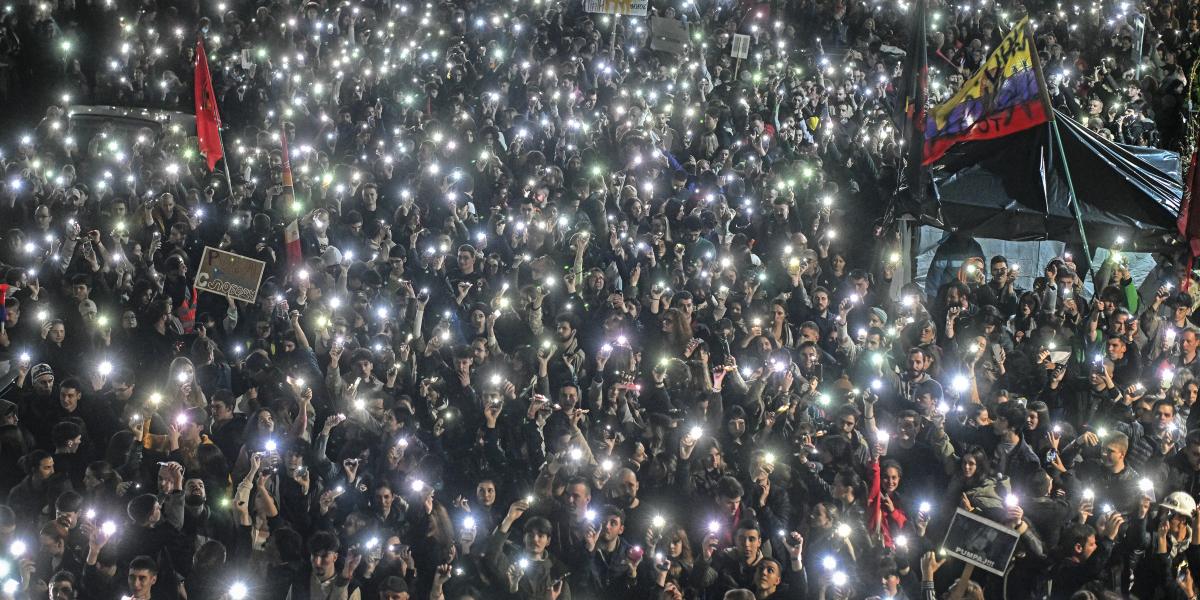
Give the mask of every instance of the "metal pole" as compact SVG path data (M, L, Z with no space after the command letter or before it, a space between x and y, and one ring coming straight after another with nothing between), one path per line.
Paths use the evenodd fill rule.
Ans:
M1051 129L1059 155L1061 159L1065 177L1068 187L1070 204L1072 208L1078 229L1079 235L1084 252L1089 262L1089 273L1092 277L1094 283L1094 268L1091 251L1087 240L1080 206L1075 191L1067 157L1062 143L1057 120L1051 119Z
M1029 51L1033 69L1038 82L1042 107L1051 126L1051 133L1062 163L1070 197L1069 199L1076 222L1082 246L1088 261L1089 273L1095 283L1094 267L1092 261L1092 255L1086 237L1082 215L1070 172L1068 159L1061 141L1061 137L1055 112L1051 104L1039 56L1036 47L1031 47ZM1025 21L1025 38L1031 45L1034 38L1033 30L1030 23Z
M914 277L913 254L913 245L912 240L914 231L912 218L907 215L897 218L897 231L899 239L899 252L901 259L897 271L893 277L891 293L892 297L899 297L905 285L912 281Z
M231 167L228 159L228 155L224 147L220 124L217 125L218 139L222 153L222 159L225 164L225 175L227 182L229 195L232 197Z

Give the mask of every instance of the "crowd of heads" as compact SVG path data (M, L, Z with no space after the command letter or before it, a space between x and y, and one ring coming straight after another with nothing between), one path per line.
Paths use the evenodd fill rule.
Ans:
M884 214L904 166L901 84L912 35L912 1L650 2L643 17L638 2L489 1L60 2L7 5L0 16L0 95L35 102L39 116L0 138L1 372L9 372L0 403L0 592L7 598L174 600L636 599L1194 598L1200 536L1194 493L1200 493L1200 368L1195 286L1183 262L1167 256L1136 280L1119 248L1096 266L1065 253L1041 264L972 252L926 289L907 280L912 258ZM1189 75L1199 26L1194 7L1157 1L981 2L927 2L930 102L946 100L1020 19L1029 16L1052 105L1112 141L1179 150L1185 146ZM222 157L194 137L197 44L205 49L221 123Z

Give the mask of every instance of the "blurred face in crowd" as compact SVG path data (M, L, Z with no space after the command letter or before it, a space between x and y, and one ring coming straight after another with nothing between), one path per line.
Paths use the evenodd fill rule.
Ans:
M735 514L741 505L742 497L736 497L718 496L717 503L718 508L723 511L723 514L730 515Z
M1102 464L1106 467L1113 469L1123 468L1126 451L1116 442L1110 442L1101 447L1101 454Z
M1091 535L1081 544L1076 544L1075 548L1076 556L1082 561L1087 561L1098 547L1095 535Z
M34 380L34 391L36 391L38 396L50 396L50 391L54 391L54 378L53 374L42 374L44 375Z
M344 521L341 530L344 537L348 538L352 538L365 529L368 525L365 519L357 514L350 514Z
M1026 427L1028 431L1034 431L1040 426L1040 416L1038 412L1034 410L1028 410L1026 418Z
M1190 313L1190 307L1186 304L1180 304L1175 306L1173 310L1174 322L1180 324L1184 324Z
M473 364L476 368L486 363L489 357L489 352L487 342L480 340L476 340L471 343L471 351Z
M1200 384L1198 384L1194 381L1188 381L1183 387L1181 391L1182 399L1184 406L1190 407L1196 404L1197 400L1200 399Z
M1106 352L1108 360L1119 361L1124 358L1126 350L1126 343L1121 338L1111 338L1106 343Z
M842 416L838 419L839 433L848 438L852 435L855 429L857 421L856 415L852 414L847 414Z
M889 494L897 489L898 485L900 484L901 476L899 470L894 467L886 467L881 474L881 490L885 493Z
M491 481L482 481L477 484L475 494L476 500L484 506L491 506L495 503L496 495L496 489L495 484Z
M934 342L937 334L936 329L932 324L928 324L920 329L920 340L922 344L929 344Z
M550 536L546 533L539 531L531 531L526 532L523 537L524 544L526 551L533 555L538 556L545 552L550 542Z
M57 536L39 535L39 543L42 551L52 556L57 558L62 556L65 545L63 540Z
M861 298L865 298L869 291L869 280L863 276L859 278L852 278L851 280L854 286L855 291L859 296Z
M370 379L373 368L372 360L365 358L353 362L353 375L366 381Z
M949 307L961 306L963 302L963 299L957 287L951 287L947 289L946 296L946 306Z
M146 600L150 598L151 594L151 589L157 581L157 575L149 570L143 569L134 569L129 571L127 579L130 592L133 598L140 600Z
M821 359L820 354L815 346L807 346L801 350L803 362L801 364L802 369L806 372L814 372L821 363Z
M822 290L817 292L813 295L814 307L818 312L823 312L829 307L829 294Z
M711 447L707 453L703 457L703 464L706 469L713 470L718 470L722 468L723 464L721 451L715 447Z
M322 574L332 571L335 567L338 556L338 552L328 551L321 551L310 554L310 561L313 571Z
M1155 425L1159 431L1166 431L1174 425L1175 412L1175 408L1170 405L1163 404L1155 407L1154 410Z
M606 542L610 542L616 539L623 533L625 528L621 518L615 515L607 517L603 522L600 532L600 538Z
M1112 333L1115 335L1125 335L1128 331L1131 316L1127 314L1121 313L1119 314L1115 314L1112 319ZM1106 307L1112 303L1110 302L1106 302ZM1115 309L1115 305L1111 306ZM1107 309L1111 311L1113 309Z
M202 499L206 499L206 489L204 481L198 478L188 478L184 485L186 495L190 497Z
M1189 442L1184 449L1184 454L1191 468L1196 471L1200 471L1200 443L1193 444Z
M927 358L923 352L913 352L908 355L908 368L910 373L918 376L924 374L924 373L928 366Z
M739 529L736 534L735 545L740 555L748 562L752 561L758 556L762 541L759 531L755 529Z
M210 410L213 420L219 422L226 421L233 418L233 408L221 400L213 400L210 404Z
M374 495L375 507L382 513L386 513L390 511L394 500L394 494L390 488L380 486L382 487L377 488Z
M457 254L457 263L460 270L464 273L472 273L474 269L476 258L475 253L465 250L460 250Z
M991 274L994 282L999 282L1004 281L1008 274L1009 270L1006 262L997 262L992 264L991 269Z
M56 580L49 586L49 596L50 600L74 600L76 597L76 592L73 584L68 580Z
M68 413L75 411L81 398L81 394L79 390L71 387L64 387L60 389L59 396L60 406Z
M582 517L588 508L591 498L591 493L589 488L585 484L577 483L567 487L563 496L564 503L571 514L577 517Z
M746 430L746 422L744 418L733 417L727 421L727 428L730 434L735 437L738 437L744 434Z
M1195 332L1191 330L1186 330L1180 337L1182 350L1187 354L1191 355L1196 353L1198 345L1200 345L1200 336Z
M900 419L898 423L898 431L902 440L907 441L915 440L917 434L919 429L916 417L908 416Z
M46 229L50 227L51 216L50 215L50 207L43 204L33 211L33 217L39 229Z
M637 498L640 485L637 478L636 474L630 470L623 470L618 476L616 485L619 495L625 499L632 500Z
M965 479L970 479L974 477L977 471L978 465L975 456L968 454L963 459L961 464L962 474Z
M566 343L575 337L575 331L568 322L560 321L555 328L560 342Z

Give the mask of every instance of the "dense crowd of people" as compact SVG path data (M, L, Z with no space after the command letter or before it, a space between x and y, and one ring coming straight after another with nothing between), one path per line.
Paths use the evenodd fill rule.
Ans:
M1031 290L1018 286L1019 266L1002 256L972 256L937 290L902 283L901 243L883 218L904 160L897 94L910 36L911 1L650 2L649 15L686 24L687 44L651 18L585 12L583 3L554 0L473 1L143 2L57 1L5 6L0 21L0 92L36 99L45 117L2 134L0 368L12 381L0 398L0 595L15 600L425 600L1002 598L1196 600L1200 553L1200 436L1197 286L1176 256L1136 282L1118 251L1094 269L1064 255L1031 270ZM1115 142L1183 149L1198 17L1196 5L1145 0L1012 3L927 4L931 101L947 99L1021 17L1031 17L1053 105ZM225 156L212 172L188 125L129 128L120 118L83 128L70 106L91 103L193 112L196 40L205 46L218 99ZM265 263L255 301L238 301L193 285L206 246ZM1018 538L1010 557L990 555L1000 533ZM751 36L745 59L732 57L734 34ZM969 536L968 548L946 548L947 533Z

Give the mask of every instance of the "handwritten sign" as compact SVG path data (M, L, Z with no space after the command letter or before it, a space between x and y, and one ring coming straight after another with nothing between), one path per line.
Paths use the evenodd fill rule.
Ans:
M731 57L737 59L743 59L747 58L751 39L749 35L741 34L733 34L731 42Z
M1016 531L999 523L979 516L960 508L956 512L945 537L942 547L946 553L999 576L1004 576L1020 536Z
M637 16L646 16L648 13L648 0L584 0L584 8L586 12L607 14Z
M264 262L210 247L205 247L197 273L194 285L197 290L204 291L251 303L255 302L265 268Z

